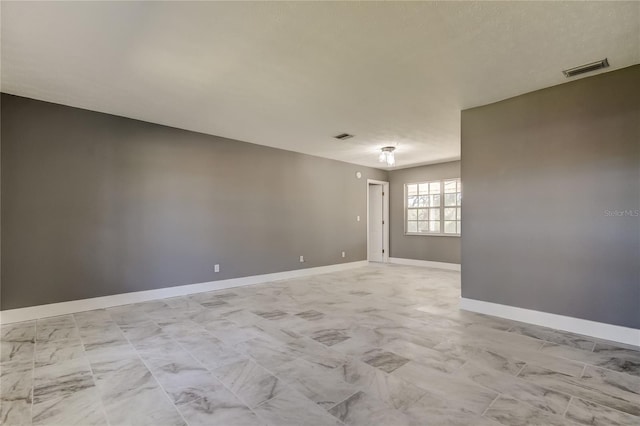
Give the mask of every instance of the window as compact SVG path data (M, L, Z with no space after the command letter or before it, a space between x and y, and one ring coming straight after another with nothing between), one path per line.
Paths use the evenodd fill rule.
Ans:
M461 235L461 186L460 179L446 179L446 180L406 184L405 188L406 210L406 224L405 233L410 234L424 234Z

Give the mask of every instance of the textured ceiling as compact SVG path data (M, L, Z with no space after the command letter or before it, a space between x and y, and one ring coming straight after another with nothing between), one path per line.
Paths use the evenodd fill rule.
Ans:
M607 57L612 70L640 63L640 2L452 2L448 3L276 2L181 3L107 2L61 3L1 2L1 86L3 92L69 105L379 168L376 152L384 145L397 145L397 167L459 158L460 149L460 110L566 82L560 70ZM341 142L330 137L345 131L357 137Z

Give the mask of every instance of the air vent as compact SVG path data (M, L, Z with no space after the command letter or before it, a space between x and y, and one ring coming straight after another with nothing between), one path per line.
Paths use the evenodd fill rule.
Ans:
M342 140L350 139L350 138L354 137L354 135L346 133L344 133L334 136L335 139Z
M582 74L609 67L608 59L606 57L605 59L587 64L568 69L563 71L564 75L568 78L576 76Z

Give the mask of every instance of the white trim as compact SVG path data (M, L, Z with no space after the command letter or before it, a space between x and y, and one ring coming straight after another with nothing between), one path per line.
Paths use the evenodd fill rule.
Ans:
M390 263L405 265L415 266L444 269L457 271L461 270L461 264L450 263L431 261L421 260L402 258L396 258L392 257L388 259Z
M367 227L366 231L367 241L367 258L369 251L369 185L383 185L383 219L384 223L383 228L383 247L384 251L383 258L383 263L389 263L389 201L390 197L389 190L389 182L371 179L367 179L366 191L367 205Z
M410 236L431 237L448 237L461 238L461 234L438 234L432 233L434 234L424 233L409 233L405 232L404 236Z
M181 296L210 291L257 284L280 280L340 271L369 265L366 260L346 263L301 269L253 276L171 287L78 300L8 310L0 311L0 324L12 323L80 312L172 297Z
M616 342L637 346L640 346L640 329L636 329L565 316L505 305L465 298L460 299L460 308L464 310L500 317L513 320L556 329Z

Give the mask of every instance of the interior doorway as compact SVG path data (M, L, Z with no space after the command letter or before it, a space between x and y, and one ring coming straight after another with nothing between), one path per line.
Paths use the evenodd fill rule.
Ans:
M389 182L379 181L368 179L367 184L367 246L368 260L371 262L379 262L384 263L388 261L389 253Z

